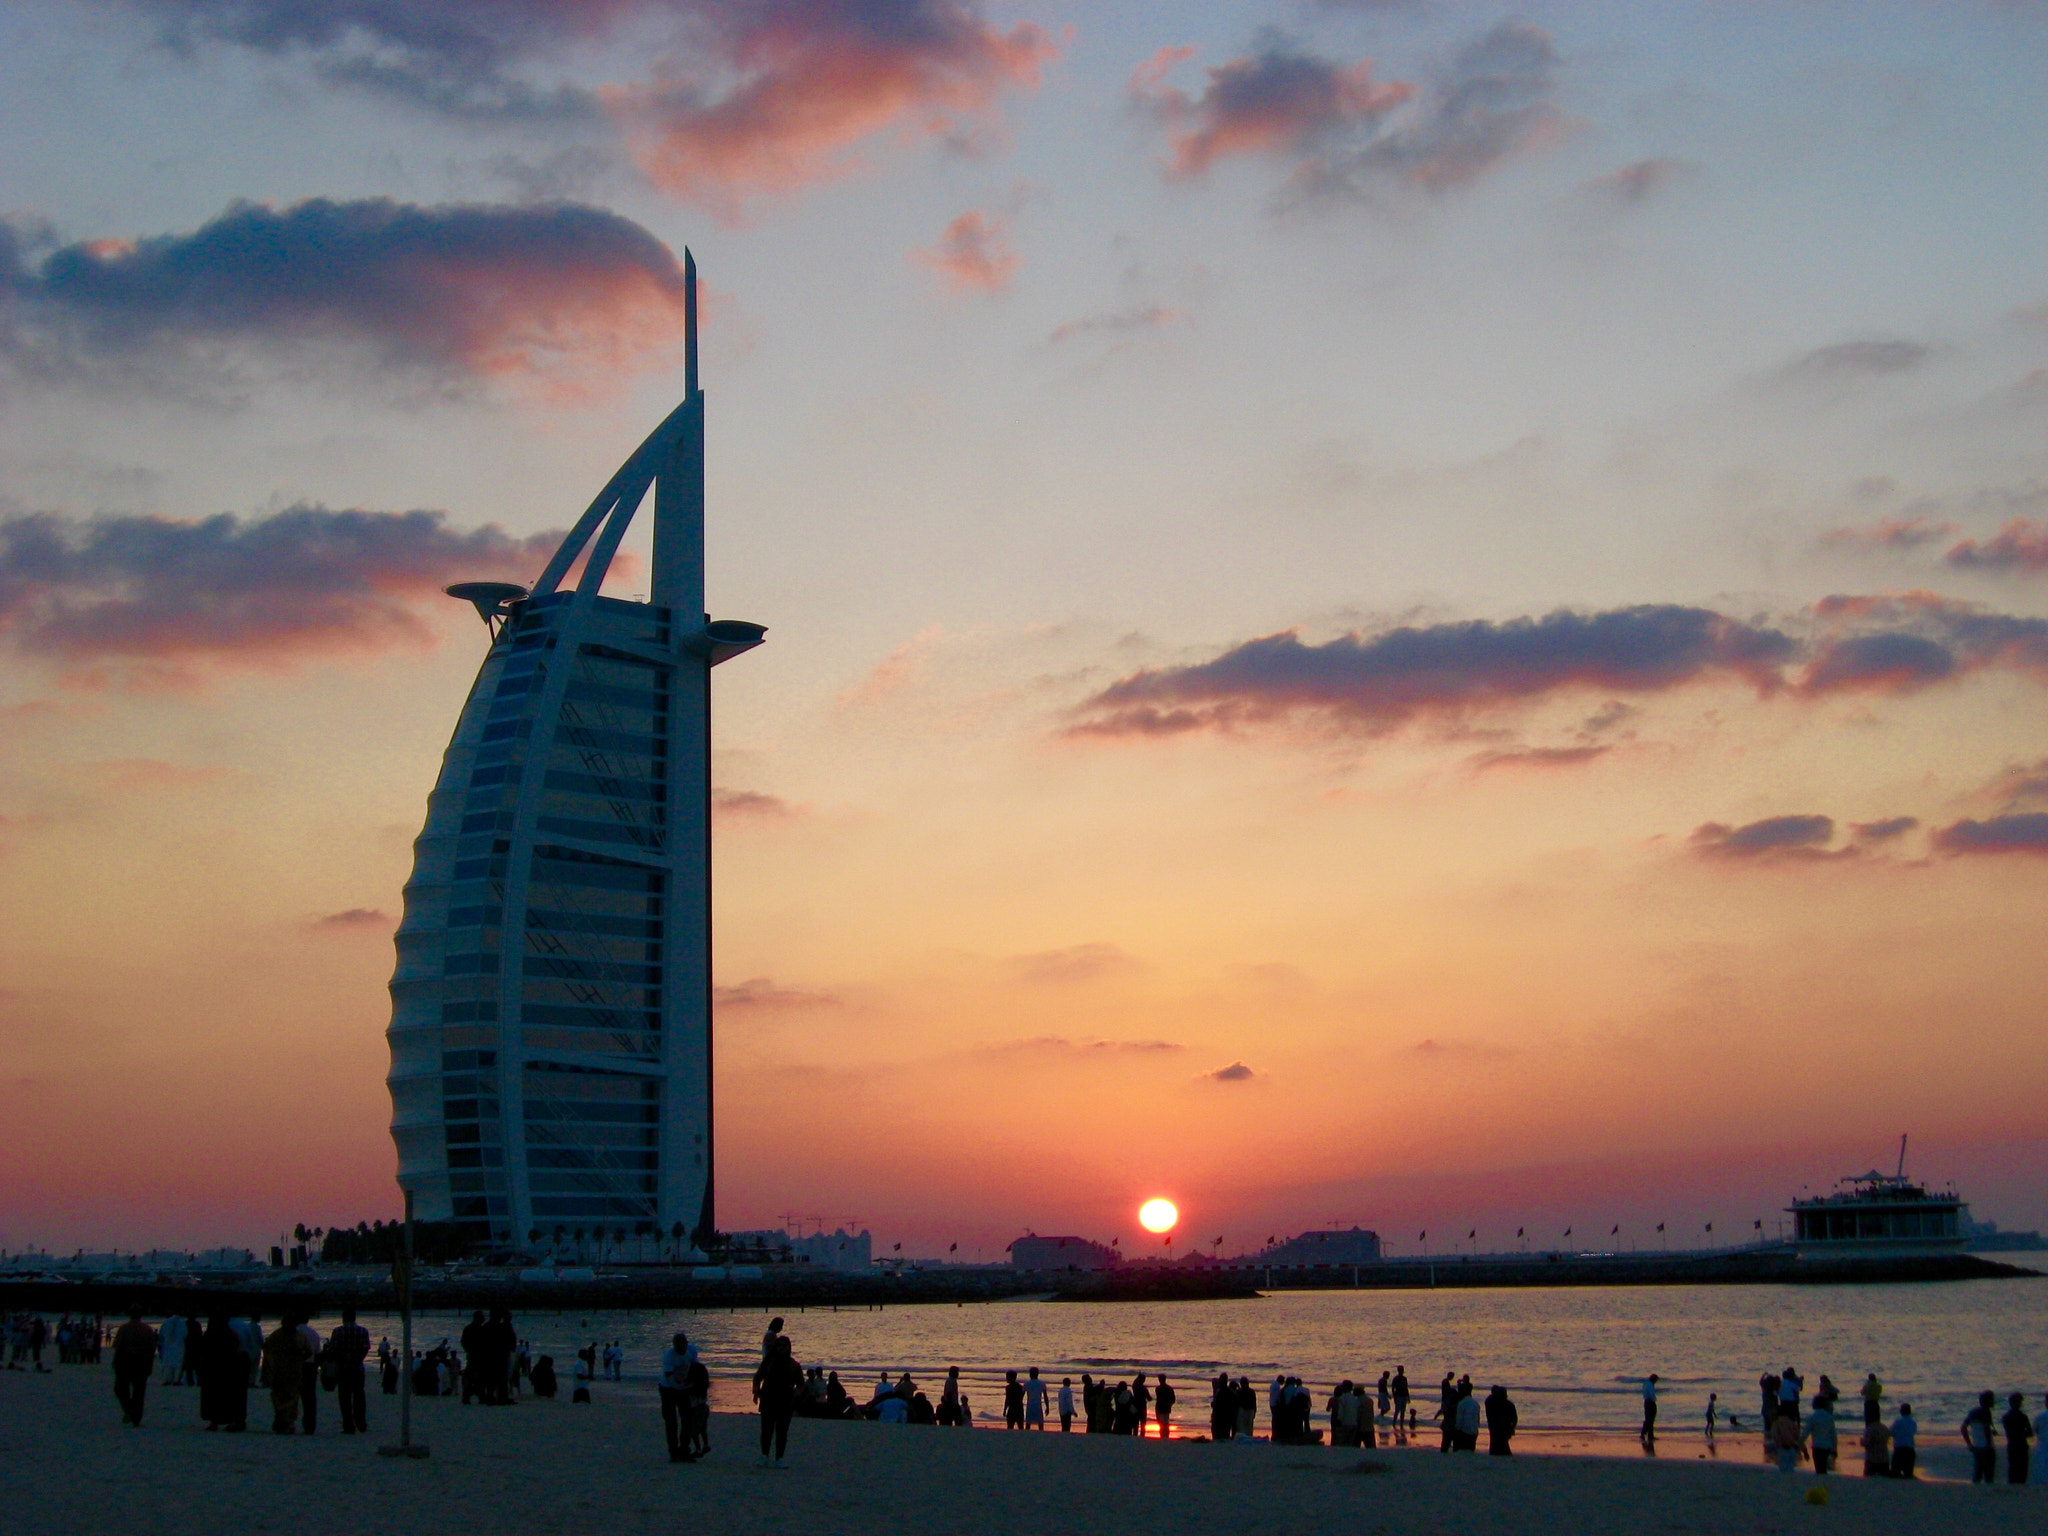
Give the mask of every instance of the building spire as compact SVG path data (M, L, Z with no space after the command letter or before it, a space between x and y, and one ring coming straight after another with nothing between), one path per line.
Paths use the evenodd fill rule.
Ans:
M695 397L699 391L698 352L698 277L693 254L686 245L684 256L685 352L685 373L686 399Z

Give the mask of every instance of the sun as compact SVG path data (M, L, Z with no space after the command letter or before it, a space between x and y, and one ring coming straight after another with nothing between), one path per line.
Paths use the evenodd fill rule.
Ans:
M1155 1234L1167 1233L1177 1224L1179 1211L1172 1202L1163 1198L1155 1198L1143 1203L1138 1214L1139 1222L1146 1230Z

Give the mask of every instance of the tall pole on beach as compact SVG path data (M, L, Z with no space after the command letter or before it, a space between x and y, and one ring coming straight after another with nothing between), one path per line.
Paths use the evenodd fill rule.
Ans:
M412 1297L415 1248L414 1196L410 1188L404 1190L404 1219L401 1251L394 1261L394 1287L401 1317L400 1402L400 1438L397 1446L379 1446L380 1455L417 1459L426 1457L430 1451L426 1445L413 1444L411 1429L413 1386L412 1348Z

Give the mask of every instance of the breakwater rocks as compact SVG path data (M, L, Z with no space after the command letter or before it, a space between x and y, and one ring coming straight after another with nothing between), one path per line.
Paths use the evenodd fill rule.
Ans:
M546 1274L484 1265L420 1269L415 1282L415 1305L435 1311L501 1305L540 1310L835 1308L982 1302L1036 1298L1051 1301L1144 1301L1250 1299L1264 1293L1301 1290L1744 1284L1855 1284L2041 1278L2036 1271L1961 1253L1809 1257L1785 1247L1709 1253L1549 1254L1395 1259L1364 1265L1171 1267L1134 1264L1101 1271L1022 1272L1004 1267L950 1266L845 1274L793 1266L636 1266ZM0 1279L0 1309L112 1313L139 1304L153 1315L222 1308L276 1315L287 1306L327 1314L348 1303L367 1311L391 1311L397 1303L388 1271L325 1267L314 1270L23 1276Z

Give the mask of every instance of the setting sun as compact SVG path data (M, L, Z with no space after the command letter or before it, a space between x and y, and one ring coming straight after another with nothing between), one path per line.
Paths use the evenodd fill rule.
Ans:
M1172 1202L1163 1198L1155 1198L1143 1204L1138 1214L1139 1221L1146 1230L1156 1234L1162 1234L1171 1230L1178 1222L1178 1210Z

